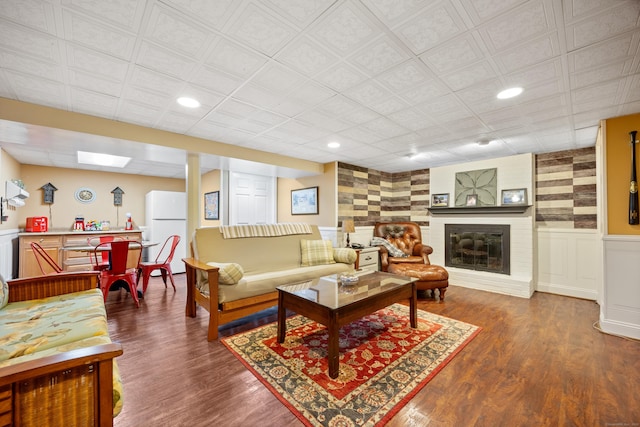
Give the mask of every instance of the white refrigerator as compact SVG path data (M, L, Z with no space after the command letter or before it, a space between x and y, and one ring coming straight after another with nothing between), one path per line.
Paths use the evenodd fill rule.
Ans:
M186 193L182 192L166 191L151 191L146 194L145 206L146 228L144 239L158 245L148 247L148 261L154 261L162 246L168 237L175 234L180 236L180 241L177 247L171 265L172 273L181 273L185 272L185 267L182 258L186 258L186 249L187 245L186 232ZM155 270L151 276L159 276L161 271Z

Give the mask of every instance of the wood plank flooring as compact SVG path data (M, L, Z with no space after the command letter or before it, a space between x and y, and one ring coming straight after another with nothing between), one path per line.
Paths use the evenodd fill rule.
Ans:
M419 301L419 308L480 326L483 330L389 422L387 426L640 426L640 342L603 334L592 327L599 315L599 307L595 302L542 293L526 299L450 286L444 302L425 299ZM114 421L115 427L162 426L303 426L301 422L219 342L207 342L207 312L199 307L197 319L184 317L185 300L184 273L176 277L177 292L165 288L160 278L153 278L138 310L125 291L109 293L107 304L111 339L123 343L124 353L118 360L125 388L124 410ZM221 328L220 335L224 337L276 320L276 309L270 309L248 319L243 319Z

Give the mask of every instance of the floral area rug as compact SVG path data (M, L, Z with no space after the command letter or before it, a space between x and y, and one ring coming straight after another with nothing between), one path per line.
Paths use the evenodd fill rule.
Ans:
M340 370L338 378L332 380L328 375L327 350L327 328L299 314L287 319L287 334L284 344L277 343L277 327L275 322L246 332L222 339L223 344L228 348L307 426L383 426L469 342L480 332L479 327L423 311L418 309L418 329L411 328L409 322L409 307L399 304L395 304L340 328Z

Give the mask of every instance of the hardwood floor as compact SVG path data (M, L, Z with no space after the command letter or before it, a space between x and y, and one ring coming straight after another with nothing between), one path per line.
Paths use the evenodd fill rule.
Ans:
M603 334L592 327L599 315L599 307L595 302L542 293L526 299L449 286L444 303L420 299L419 308L480 326L483 330L386 425L393 426L640 426L640 342ZM125 291L109 293L107 305L111 338L123 344L125 354L117 359L126 391L123 411L114 421L115 426L302 426L301 422L219 342L207 342L207 312L199 307L196 320L184 316L186 292L183 273L176 276L177 292L165 288L159 277L153 278L138 310ZM224 337L276 320L276 309L270 309L255 316L222 327L219 334Z

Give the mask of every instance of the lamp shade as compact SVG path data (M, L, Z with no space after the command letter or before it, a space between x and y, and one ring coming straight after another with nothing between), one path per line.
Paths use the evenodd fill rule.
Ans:
M342 231L346 233L351 233L355 232L355 228L354 221L352 220L343 220L342 223Z

